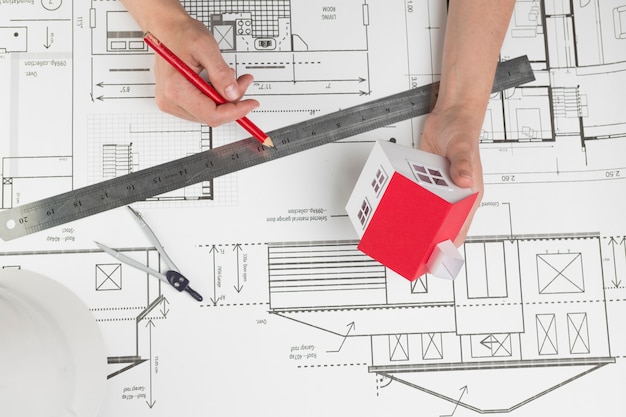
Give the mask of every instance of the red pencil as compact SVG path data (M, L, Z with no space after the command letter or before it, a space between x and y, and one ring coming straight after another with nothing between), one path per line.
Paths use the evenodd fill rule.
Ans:
M144 41L157 53L170 64L198 89L219 105L227 102L212 86L203 79L168 48L157 38L149 32L145 32ZM246 117L242 117L236 121L255 138L265 146L274 147L273 143L270 137Z

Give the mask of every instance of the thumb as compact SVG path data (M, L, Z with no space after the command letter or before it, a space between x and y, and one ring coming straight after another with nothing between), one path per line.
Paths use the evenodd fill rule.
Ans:
M451 179L457 186L470 189L479 194L468 216L455 240L455 245L458 247L463 243L467 235L475 213L481 201L484 190L482 167L478 145L477 141L462 140L456 143L452 143L448 148L448 157L451 163L450 172Z
M220 50L216 43L202 54L199 60L201 66L205 68L209 80L218 93L228 101L238 101L244 93L236 79L234 69L230 68L224 60Z
M474 172L471 159L466 155L459 153L449 154L448 157L450 160L450 176L456 185L463 188L472 188L474 185Z
M464 188L472 188L474 184L474 181L471 163L468 159L456 158L458 159L451 159L451 164L450 173L452 181L458 186Z
M471 148L462 146L463 147L449 147L447 156L451 164L450 171L450 175L453 182L458 186L464 188L473 188L475 184L476 178L474 178L477 169L480 169L480 163L475 160L474 152Z

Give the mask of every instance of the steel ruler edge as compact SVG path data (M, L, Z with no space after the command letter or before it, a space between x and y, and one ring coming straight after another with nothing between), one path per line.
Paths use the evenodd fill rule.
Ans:
M0 212L0 238L7 241L132 203L143 200L266 162L422 115L429 113L436 100L438 83L433 83L355 106L268 132L276 148L263 147L255 138L249 138L97 183ZM509 60L498 63L492 93L515 87L535 80L527 55Z

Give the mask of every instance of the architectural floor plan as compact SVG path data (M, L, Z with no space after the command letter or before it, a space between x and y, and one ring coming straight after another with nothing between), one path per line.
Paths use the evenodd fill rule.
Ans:
M290 416L411 414L423 416L533 415L622 415L626 410L626 109L626 0L518 0L501 54L502 60L528 55L537 81L492 95L480 139L486 191L462 251L466 264L455 282L424 276L412 284L363 254L344 207L375 140L392 140L417 147L424 117L406 121L136 203L172 257L205 301L200 303L104 253L93 241L100 241L154 268L160 269L159 254L139 230L126 209L116 209L11 241L0 243L0 267L28 269L57 279L88 304L105 338L109 373L101 416L154 416L259 415ZM249 136L237 123L214 128L177 119L159 111L154 102L153 54L144 42L142 32L118 0L0 0L0 209L6 209L225 144ZM438 80L447 3L439 0L308 0L181 0L191 15L207 24L235 72L255 75L248 94L262 103L249 117L267 131Z

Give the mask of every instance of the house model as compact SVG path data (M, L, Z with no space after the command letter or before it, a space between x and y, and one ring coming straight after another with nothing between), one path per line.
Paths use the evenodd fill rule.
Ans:
M412 281L427 273L440 277L454 279L464 264L463 259L453 243L471 210L478 195L471 190L457 187L449 177L449 161L444 157L386 141L379 141L374 146L346 206L347 213L360 238L358 249L400 275Z

